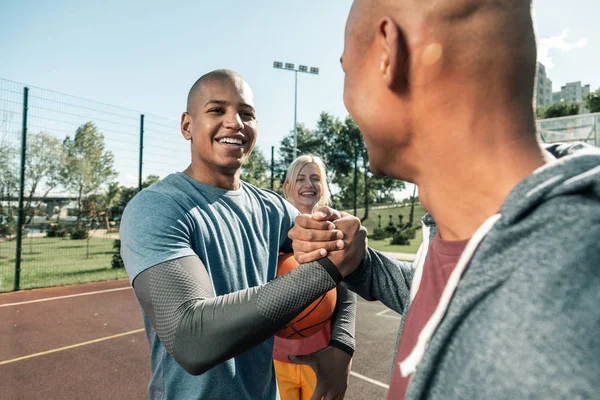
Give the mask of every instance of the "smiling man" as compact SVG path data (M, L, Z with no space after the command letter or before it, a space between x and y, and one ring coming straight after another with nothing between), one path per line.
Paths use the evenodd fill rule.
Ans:
M122 256L136 295L140 303L151 354L151 378L147 394L150 399L278 399L272 359L273 335L313 301L337 285L342 277L335 267L326 260L310 262L275 280L277 260L280 251L291 252L291 246L287 234L297 213L295 208L273 192L257 188L240 180L241 166L251 153L256 142L257 122L252 91L247 83L234 71L218 70L204 75L193 86L188 94L187 109L181 117L181 133L191 144L192 164L183 172L171 174L156 184L142 191L126 206L121 227ZM354 326L340 317L340 324L333 323L329 351L315 354L320 367L316 374L321 382L331 382L331 371L347 365L354 347ZM332 229L330 239L335 239L340 232Z

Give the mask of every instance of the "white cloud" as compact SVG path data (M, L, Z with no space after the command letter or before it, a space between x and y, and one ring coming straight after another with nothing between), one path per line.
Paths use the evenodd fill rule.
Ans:
M555 50L559 50L564 53L587 46L588 42L587 37L570 43L567 39L569 33L569 29L564 29L560 35L561 36L555 36L539 39L538 44L538 61L542 63L547 69L552 69L554 66L553 59L550 53Z

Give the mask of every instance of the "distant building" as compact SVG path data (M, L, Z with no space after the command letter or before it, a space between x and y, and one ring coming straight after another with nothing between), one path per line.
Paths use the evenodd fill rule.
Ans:
M536 85L536 89L535 93L536 99L536 107L545 107L553 102L552 82L547 76L545 67L542 63L538 62L537 64Z
M586 94L590 93L590 85L588 84L583 87L580 80L576 82L571 82L561 87L561 99L567 102L582 103Z
M559 92L553 92L552 95L552 102L560 102L562 99L562 94L559 90Z

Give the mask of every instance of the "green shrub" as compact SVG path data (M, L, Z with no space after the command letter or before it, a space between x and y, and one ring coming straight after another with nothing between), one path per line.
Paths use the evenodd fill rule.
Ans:
M385 238L393 237L397 232L398 231L396 227L392 224L388 224L384 229L385 234Z
M51 223L46 233L46 237L64 237L66 236L68 232L67 227L57 223Z
M14 224L12 223L7 222L5 223L0 223L0 237L4 237L8 236L13 235L15 230L14 228Z
M411 240L416 238L416 233L415 229L411 228L406 228L402 230L395 233L393 237L392 236L391 244L400 245L409 245Z
M372 237L375 240L382 240L386 238L386 234L385 230L379 227L378 227L374 229L374 231Z
M87 239L88 237L88 230L82 227L78 227L73 229L70 236L72 240L80 240Z
M113 244L113 248L115 252L112 257L111 264L111 265L113 269L122 269L124 268L124 264L122 259L120 255L121 242L119 239L115 239Z

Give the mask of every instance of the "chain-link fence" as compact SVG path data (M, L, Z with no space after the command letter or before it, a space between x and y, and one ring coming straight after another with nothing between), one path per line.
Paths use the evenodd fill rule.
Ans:
M125 205L140 189L173 172L183 170L190 162L189 144L181 138L178 121L114 106L0 79L0 292L31 288L122 278L126 276L118 255L119 222ZM545 142L580 141L599 146L600 113L537 121L539 133ZM389 206L371 205L371 212L388 225L397 218ZM367 223L382 224L371 217Z
M576 142L574 141L584 142L596 146L600 146L600 113L577 115L557 118L537 120L537 129L543 141L548 143L559 142Z
M171 172L184 169L189 163L189 145L180 137L178 121L135 111L0 79L0 292L21 289L121 278L127 275L116 258L119 221L124 205L141 188Z

